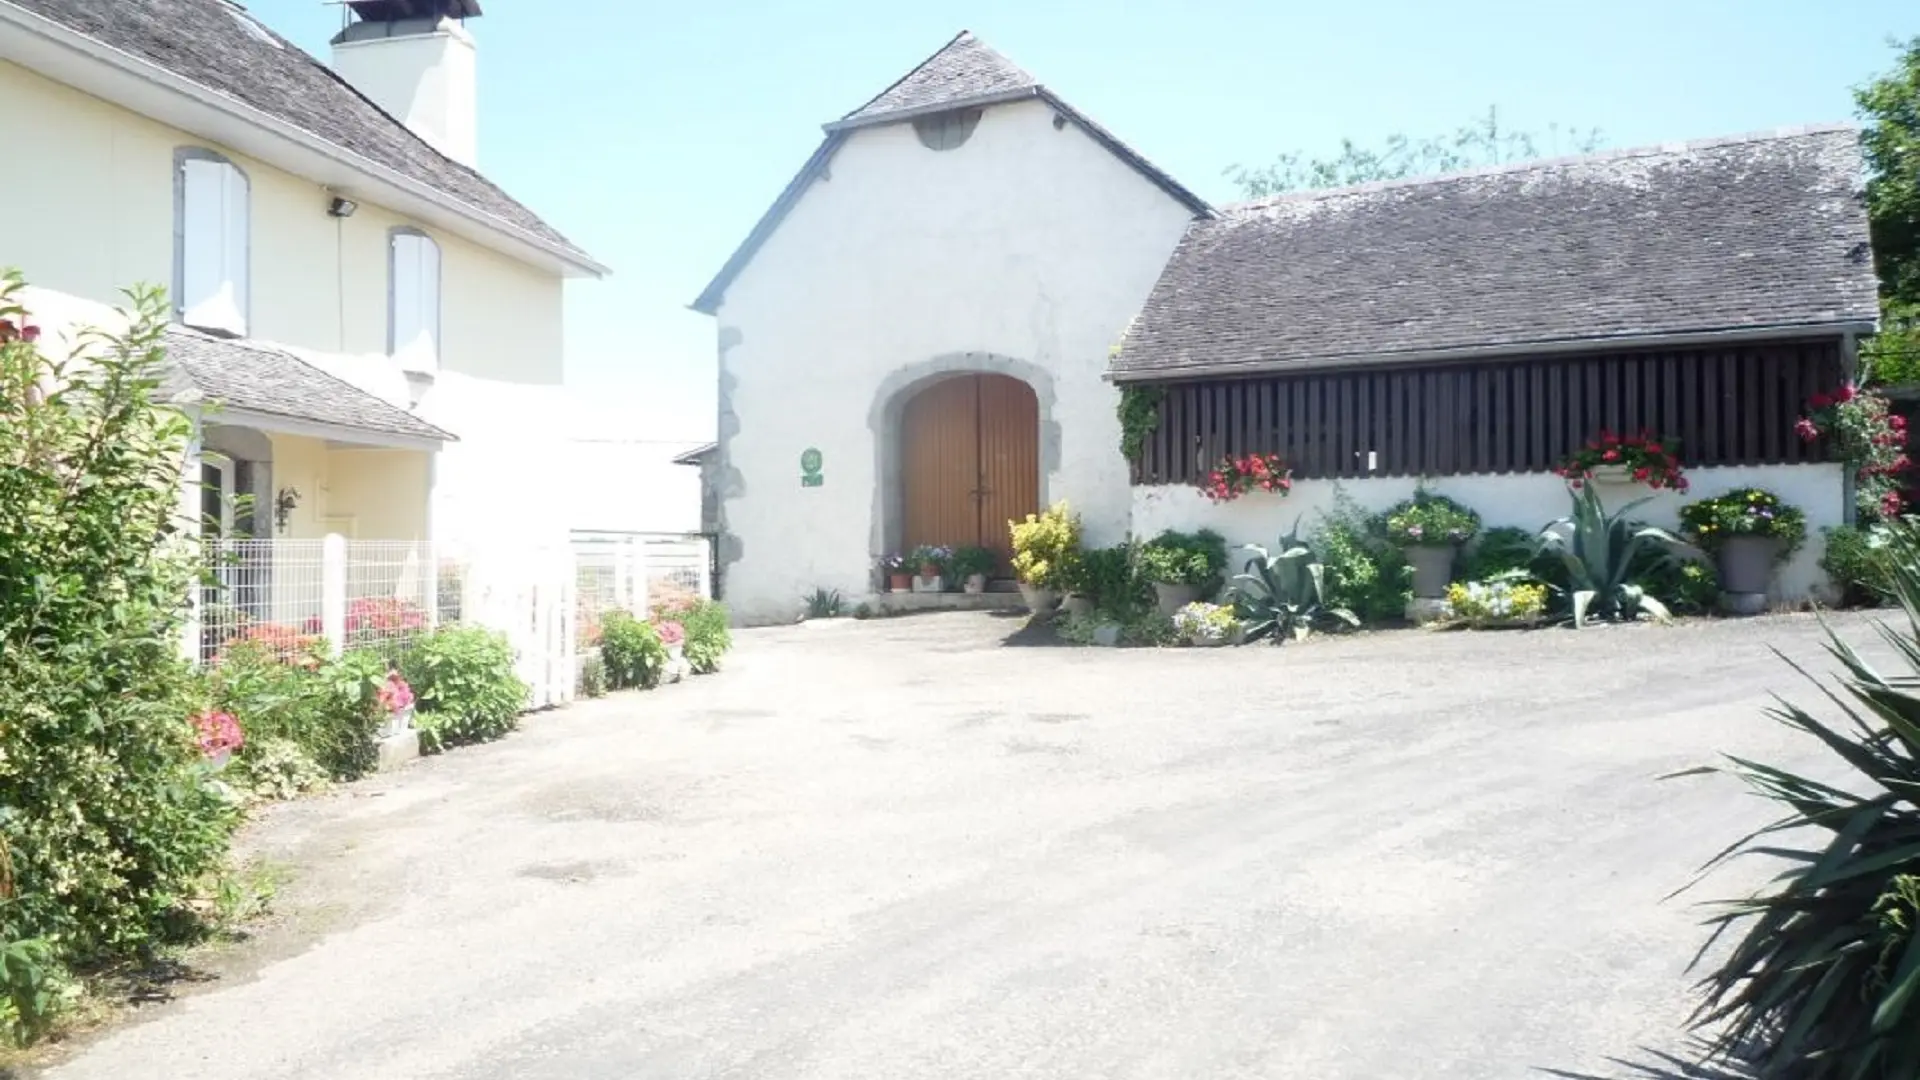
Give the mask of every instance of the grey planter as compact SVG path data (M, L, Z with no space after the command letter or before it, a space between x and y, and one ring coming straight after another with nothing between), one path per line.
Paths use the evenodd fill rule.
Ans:
M1023 602L1029 611L1035 615L1045 615L1051 613L1059 603L1059 596L1055 591L1035 586L1022 582L1019 587Z
M1159 614L1170 617L1177 613L1184 605L1197 601L1199 594L1199 587L1195 585L1154 582L1153 586L1156 597L1156 606Z
M1439 598L1445 596L1450 581L1458 545L1433 546L1423 545L1404 548L1404 553L1413 570L1413 591L1415 596L1421 598Z
M1723 592L1735 594L1763 594L1768 593L1780 542L1776 537L1738 535L1727 537L1718 554L1720 585Z

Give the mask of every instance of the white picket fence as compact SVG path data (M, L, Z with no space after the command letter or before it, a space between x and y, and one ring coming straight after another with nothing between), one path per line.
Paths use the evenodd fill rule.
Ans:
M575 688L576 576L573 553L565 547L438 545L426 542L357 540L332 535L320 540L236 539L209 541L204 548L205 583L198 592L184 644L189 657L207 664L236 641L253 640L292 654L324 641L327 650L374 649L397 658L413 639L443 624L480 625L504 634L514 649L518 672L531 689L529 706L539 708L571 702Z
M711 551L707 538L696 535L639 533L581 533L575 533L572 544L577 592L576 615L583 644L596 644L601 619L607 611L624 610L645 618L657 608L712 598Z

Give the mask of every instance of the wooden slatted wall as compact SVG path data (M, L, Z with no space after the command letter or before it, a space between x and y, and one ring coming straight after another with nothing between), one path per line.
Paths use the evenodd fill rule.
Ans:
M1158 424L1134 465L1144 483L1192 483L1226 454L1279 453L1300 478L1536 472L1553 469L1568 453L1605 429L1678 438L1683 462L1690 466L1793 463L1823 459L1825 447L1803 443L1792 430L1809 397L1841 380L1838 342L1828 341L1685 350L1661 350L1438 367L1348 371L1165 383Z

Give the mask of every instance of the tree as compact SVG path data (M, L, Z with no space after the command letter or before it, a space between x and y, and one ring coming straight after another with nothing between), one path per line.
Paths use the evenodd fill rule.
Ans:
M1330 158L1311 158L1297 151L1284 153L1266 166L1231 165L1225 173L1249 199L1290 191L1332 187L1471 169L1541 157L1543 145L1548 153L1588 153L1604 142L1599 129L1578 129L1549 125L1544 136L1502 128L1497 108L1490 105L1484 117L1476 118L1449 135L1412 138L1404 134L1389 135L1380 149L1368 149L1345 138L1340 153Z
M1893 69L1855 91L1856 110L1864 122L1862 146L1868 168L1866 196L1874 254L1880 282L1883 332L1862 347L1871 378L1884 383L1920 382L1920 35L1904 43L1892 43L1900 55Z

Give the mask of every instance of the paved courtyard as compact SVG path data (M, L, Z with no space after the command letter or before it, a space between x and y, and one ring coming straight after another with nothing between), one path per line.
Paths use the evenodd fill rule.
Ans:
M218 978L96 1040L47 1074L57 1080L756 1078L1538 1078L1546 1070L1637 1076L1607 1061L1680 1046L1698 909L1661 898L1766 809L1724 780L1655 781L1724 749L1805 761L1805 750L1760 713L1772 688L1811 698L1768 645L1825 668L1813 618L1526 634L1386 634L1226 651L1105 651L1003 645L1016 620L959 614L750 631L723 676L533 718L523 734L275 812L250 837L251 848L294 872L258 937L209 961ZM1844 617L1849 637L1868 638L1866 621Z

